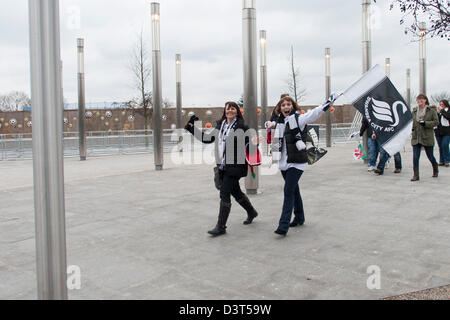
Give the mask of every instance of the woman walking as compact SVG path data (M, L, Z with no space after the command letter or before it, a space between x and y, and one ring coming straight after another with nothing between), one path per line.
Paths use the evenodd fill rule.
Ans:
M430 107L428 97L421 93L417 98L418 107L414 108L413 113L413 130L412 135L413 157L413 168L414 174L411 181L416 181L420 180L419 171L419 164L422 147L424 148L427 156L433 167L433 177L437 178L439 173L438 164L433 153L435 142L433 129L438 125L439 121L438 116L436 111Z
M291 97L285 97L279 102L275 111L277 117L277 121L267 122L265 126L269 129L275 129L275 139L278 139L278 143L274 142L274 149L272 152L273 159L278 162L279 168L285 181L284 192L284 198L282 212L278 227L275 233L279 235L286 236L290 227L295 227L304 224L305 220L302 198L300 192L299 181L307 167L308 161L306 149L307 133L307 124L311 123L319 119L322 114L330 108L338 96L333 94L326 103L304 114L301 114L301 109ZM295 217L292 223L290 223L293 209Z
M438 109L438 113L439 123L435 133L439 148L440 156L439 166L443 166L448 167L450 166L450 153L449 149L450 139L450 108L448 100L442 100Z
M250 129L245 123L239 107L235 102L227 102L224 111L222 118L218 121L215 129L209 134L202 132L194 126L194 122L199 120L196 116L192 116L185 128L199 140L204 143L208 144L215 143L215 150L217 167L215 169L215 178L216 186L220 191L220 206L218 220L216 227L212 230L207 232L213 236L219 236L226 233L226 225L231 209L231 195L247 211L247 218L244 222L245 226L251 224L258 214L252 205L249 199L241 190L239 183L240 179L247 176L248 172L248 166L245 159L245 146L249 144L250 138L244 133Z

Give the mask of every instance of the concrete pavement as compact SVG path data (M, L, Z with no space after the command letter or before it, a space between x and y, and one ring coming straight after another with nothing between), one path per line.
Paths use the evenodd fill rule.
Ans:
M181 165L172 163L166 153L166 171L154 172L153 155L118 156L90 159L84 162L66 158L65 167L68 264L81 267L81 289L68 292L71 299L378 299L450 284L450 215L448 193L450 182L450 169L444 167L438 180L431 178L432 170L424 153L421 160L421 182L410 183L412 158L411 147L402 152L404 169L400 175L394 175L390 167L381 178L368 173L365 166L353 160L351 153L356 143L334 145L325 158L308 170L300 180L307 222L304 227L292 229L286 238L280 238L273 234L281 213L283 182L280 174L261 177L261 194L250 198L261 215L252 226L244 226L245 212L234 201L228 225L228 235L212 239L205 232L215 225L218 211L218 193L213 184L211 165ZM31 161L0 162L0 299L36 299L34 217ZM382 288L373 290L367 288L369 266L379 266Z

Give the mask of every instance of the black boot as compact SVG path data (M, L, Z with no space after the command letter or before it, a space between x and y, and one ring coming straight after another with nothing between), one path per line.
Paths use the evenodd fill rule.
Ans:
M222 235L226 233L226 225L231 209L231 203L227 203L222 201L220 203L220 208L219 213L218 222L216 226L213 230L207 232L213 236L218 236Z
M413 170L414 174L412 179L411 180L411 181L415 182L413 181L418 181L420 180L419 175L419 169L417 168L413 168Z
M433 165L433 178L438 178L439 174L439 169L437 164L435 165Z
M258 214L252 205L249 199L245 194L244 197L242 199L237 201L246 211L248 216L247 218L248 219L244 221L244 225L248 225L252 223L254 219L258 216Z

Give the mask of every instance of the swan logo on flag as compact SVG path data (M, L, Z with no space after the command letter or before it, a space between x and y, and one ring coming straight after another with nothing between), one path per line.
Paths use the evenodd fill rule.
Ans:
M413 124L411 111L403 98L380 66L376 65L366 73L347 90L343 93L352 104L367 120L372 130L377 136L376 140L379 144L389 155L393 156L401 150L410 138Z
M399 125L400 121L399 111L399 107L401 107L400 111L402 115L408 112L408 107L401 101L396 101L391 107L388 103L383 101L377 100L369 96L366 101L365 107L366 109L366 113L369 113L370 108L374 117L378 120L388 122L390 127L396 127Z

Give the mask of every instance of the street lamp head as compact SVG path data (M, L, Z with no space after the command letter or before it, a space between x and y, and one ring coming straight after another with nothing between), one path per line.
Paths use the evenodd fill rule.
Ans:
M77 40L77 44L78 48L80 48L84 47L84 39L82 38L78 38Z
M154 21L155 22L160 20L160 4L156 2L152 2L151 5L152 21Z
M257 1L255 0L243 0L243 9L255 9L256 7L255 2Z
M176 63L177 65L181 65L181 54L176 54Z
M326 77L330 77L331 75L331 68L330 64L331 54L331 49L329 48L325 48L325 73Z
M420 22L419 25L419 34L422 38L423 37L426 35L426 23L424 22Z
M261 45L265 45L267 40L267 34L265 30L260 30L260 41Z
M160 4L156 2L152 2L151 4L152 26L152 50L155 51L160 51Z
M266 60L266 51L267 35L265 30L260 30L259 34L260 36L260 62L262 67L265 67L267 63Z

